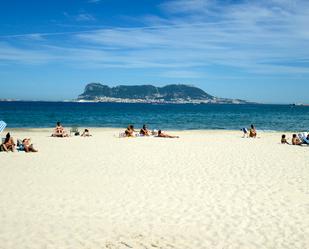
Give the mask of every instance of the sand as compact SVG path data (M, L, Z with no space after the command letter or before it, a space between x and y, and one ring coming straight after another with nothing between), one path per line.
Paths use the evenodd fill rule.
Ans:
M279 144L281 133L259 133L260 139L243 139L239 131L171 131L170 134L179 135L181 139L145 138L118 138L114 136L120 131L116 129L92 129L93 137L50 138L50 130L43 129L13 130L12 135L19 138L31 137L40 153L0 153L0 249L66 249L133 248L226 249L278 248L309 249L309 148Z

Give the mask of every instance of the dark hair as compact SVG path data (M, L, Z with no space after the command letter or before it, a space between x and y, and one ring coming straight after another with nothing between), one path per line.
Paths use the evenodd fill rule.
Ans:
M85 132L89 132L89 130L87 129L85 129Z
M129 125L130 130L131 129L134 129L134 126L133 125Z
M254 129L254 125L252 124L251 123L251 128Z
M147 127L144 123L143 128L143 129L147 129L145 128Z
M293 138L297 137L297 135L295 134L293 134Z
M158 130L158 134L161 134L163 132L160 130Z
M282 138L285 138L287 136L284 134L283 133Z
M57 126L60 126L62 124L59 122L57 122Z
M6 137L4 141L4 143L7 143L10 139L11 135L10 137L10 133L8 133L7 132Z

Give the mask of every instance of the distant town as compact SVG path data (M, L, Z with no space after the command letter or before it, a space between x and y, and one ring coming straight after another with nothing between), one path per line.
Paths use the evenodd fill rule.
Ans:
M152 85L144 85L126 86L122 85L114 87L110 87L99 83L87 83L83 94L79 95L76 101L81 102L106 102L129 103L173 104L246 104L251 103L244 100L236 99L220 98L212 96L201 89L190 85L177 84L171 85L167 85L163 87L156 87Z

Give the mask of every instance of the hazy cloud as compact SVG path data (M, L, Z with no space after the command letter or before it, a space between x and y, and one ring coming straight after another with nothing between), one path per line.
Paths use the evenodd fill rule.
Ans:
M189 13L198 14L208 12L210 8L214 5L214 1L210 0L171 0L173 1L168 1L160 5L161 9L165 11L173 14L178 13Z
M96 20L94 16L87 13L84 13L77 15L76 18L77 21L92 21Z
M201 78L205 77L205 74L198 72L193 71L177 70L170 70L172 71L167 71L161 74L162 77L170 78L183 79L190 79Z
M100 0L89 0L86 2L91 3L98 3L102 1Z
M88 13L82 13L75 15L67 13L69 12L64 12L63 15L69 19L69 20L81 22L84 21L94 21L97 19L94 16Z

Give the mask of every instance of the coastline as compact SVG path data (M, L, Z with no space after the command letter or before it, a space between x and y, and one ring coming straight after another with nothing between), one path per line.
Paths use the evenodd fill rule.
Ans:
M171 102L167 101L161 102L152 101L148 102L138 101L134 101L130 102L126 101L120 102L122 101L108 101L86 100L82 100L82 101L77 99L65 100L29 100L7 99L0 99L0 103L3 102L35 102L56 103L82 103L80 104L86 103L84 104L91 103L109 103L113 104L117 103L121 104L125 103L126 104L140 104L161 105L174 105L172 104L179 105L200 105L198 104L205 105L272 105L299 107L309 107L308 103L280 103L258 102L254 102L248 101L244 103L230 102L203 102L199 101L193 102L187 101L189 102L183 101L185 102Z

